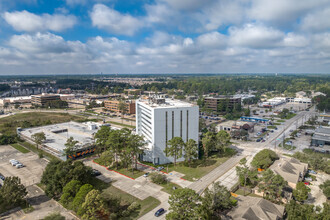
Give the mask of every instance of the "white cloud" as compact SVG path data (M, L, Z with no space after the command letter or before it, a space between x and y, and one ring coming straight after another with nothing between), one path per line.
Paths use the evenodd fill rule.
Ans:
M75 16L71 15L54 14L54 15L47 14L37 15L24 10L25 11L6 12L2 15L6 22L14 28L15 30L20 31L34 32L52 30L50 31L55 31L59 32L73 27L76 24L77 20Z
M68 44L62 37L49 33L44 34L40 33L36 33L35 35L30 35L26 34L20 35L15 35L10 39L9 44L11 46L21 51L29 53L61 53L68 52L72 51Z
M309 44L309 40L304 36L302 35L298 35L294 33L288 33L283 40L283 46L294 47L304 47L308 45Z
M330 28L330 4L329 7L321 10L319 10L309 14L305 17L304 18L301 23L301 27L303 30L312 31L312 32L317 31L322 31L329 30Z
M275 0L277 1L271 0L254 0L250 2L252 3L251 8L248 13L251 19L256 19L260 21L266 21L270 22L274 24L283 25L291 25L295 23L298 18L302 16L306 13L317 8L323 7L325 5L329 5L329 0Z
M220 47L224 47L227 43L227 38L225 35L221 34L218 32L211 32L209 33L203 34L198 37L197 39L198 43L202 46L211 47L209 48Z
M172 8L179 10L189 11L193 10L197 10L205 6L206 5L210 4L216 0L213 0L176 0L163 0L163 1L168 3Z
M254 48L271 48L279 46L284 35L281 31L271 28L260 25L252 24L246 24L243 28L239 28L233 27L229 29L230 36L229 36L231 44L237 46L249 47Z
M117 11L106 6L102 4L95 4L92 11L90 14L92 20L93 26L95 26L101 29L104 29L111 33L115 34L126 35L132 35L142 27L144 25L138 19L128 14L122 14Z

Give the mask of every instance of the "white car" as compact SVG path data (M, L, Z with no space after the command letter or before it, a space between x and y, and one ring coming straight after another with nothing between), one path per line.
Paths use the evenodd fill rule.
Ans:
M11 160L10 162L12 166L15 166L20 163L19 161L15 160Z
M20 163L19 162L16 166L17 169L25 167L24 166L24 165Z

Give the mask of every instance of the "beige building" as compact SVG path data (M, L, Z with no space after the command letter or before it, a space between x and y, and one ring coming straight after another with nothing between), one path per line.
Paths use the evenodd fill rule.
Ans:
M239 220L256 220L260 219L265 220L276 220L283 219L284 211L284 206L282 206L274 204L267 200L260 198L245 196L247 197L239 196L237 206L230 211L227 215L232 219Z
M46 103L50 101L62 100L60 99L60 95L56 94L43 94L41 95L32 95L31 98L31 104L37 106L45 106Z
M304 163L302 163L298 160L294 158L282 157L280 159L275 161L270 167L270 168L274 173L279 175L283 177L285 181L287 181L289 186L294 189L296 188L296 184L300 181L302 181L308 169L308 164Z
M111 100L107 100L105 101L104 102L104 106L106 110L116 112L121 112L118 107L120 102L124 102L126 106L126 113L129 114L135 114L135 102L133 101L127 101Z

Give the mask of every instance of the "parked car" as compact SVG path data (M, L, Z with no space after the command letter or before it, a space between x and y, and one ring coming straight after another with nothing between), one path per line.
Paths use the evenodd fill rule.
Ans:
M149 172L148 172L144 174L143 177L148 177L149 176Z
M310 185L310 182L304 182L305 185Z
M0 174L0 179L4 181L5 179L5 177L1 175Z
M156 211L155 216L158 217L165 213L165 210L162 208L160 208L160 209Z
M265 142L265 140L263 138L261 142Z
M20 164L20 162L16 160L13 160L10 162L12 166L17 166L15 165Z
M308 173L315 174L317 174L317 172L313 170L308 170Z
M161 166L159 167L155 170L160 171L164 169L165 168Z
M92 176L97 176L101 175L101 172L95 169L92 169Z
M24 166L24 165L20 163L16 164L16 167L17 169L25 167Z
M260 142L261 140L262 139L257 139L256 142Z

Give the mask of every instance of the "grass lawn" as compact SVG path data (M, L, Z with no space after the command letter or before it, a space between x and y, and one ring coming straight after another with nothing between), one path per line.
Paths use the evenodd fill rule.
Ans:
M247 191L245 195L248 196L260 198L262 198L262 196L259 196L253 193L248 192ZM244 190L242 189L238 189L238 190L233 193L235 193L239 195L244 195Z
M182 188L182 187L174 183L169 182L162 184L159 185L163 187L162 191L163 191L169 194L172 194L174 191L173 187L177 187L175 188L178 189Z
M95 177L93 177L90 184L93 185L94 188L101 191L105 189L106 189L111 186L111 183L107 183Z
M59 160L58 158L51 154L40 149L37 149L35 145L28 143L30 142L23 141L25 142L19 142L19 144L33 152L37 154L41 154L51 160Z
M276 121L279 122L281 123L286 121L282 119Z
M268 126L267 127L267 128L272 129L278 128L276 126L272 125Z
M134 179L135 179L143 175L145 172L138 170L134 169L134 173L133 175L132 170L131 168L127 170L126 168L114 169L111 168L111 170L113 170L120 173L130 177Z
M141 207L139 213L134 213L134 216L130 216L132 217L130 218L137 219L150 211L159 205L160 205L160 201L156 199L153 197L147 197L146 199L142 200L139 199L117 188L113 186L111 186L104 190L103 190L102 194L105 198L110 197L110 198L114 197L122 199L121 200L121 205L126 205L127 203L131 203L136 202L141 205Z
M107 121L107 123L113 124L125 127L130 128L135 128L135 126L125 124L117 122L111 121Z
M278 126L276 125L281 125L281 123L273 123L273 125Z
M20 113L6 117L0 119L0 133L3 133L16 134L16 128L19 127L25 128L45 125L52 124L67 122L73 120L79 120L83 119L83 117L67 114L69 113L65 113L43 112L30 112L28 113Z
M205 160L196 160L192 162L191 167L190 167L184 162L178 162L175 167L173 163L166 165L158 165L165 167L164 172L167 172L167 167L168 169L168 173L173 172L171 171L176 171L185 175L181 178L191 181L193 181L202 177L226 161L232 156L237 153L236 152L236 151L228 147L224 156L220 157L216 154L211 155ZM148 163L144 162L144 163L149 165L150 166L159 167L152 164L153 163Z
M31 152L19 144L17 143L13 144L10 145L19 151L23 153L26 153Z

